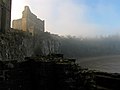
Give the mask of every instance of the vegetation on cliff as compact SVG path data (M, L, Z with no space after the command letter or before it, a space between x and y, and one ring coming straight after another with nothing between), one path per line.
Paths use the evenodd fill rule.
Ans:
M70 57L75 57L76 59L76 57L80 58L85 57L93 57L100 56L115 55L119 55L120 53L120 35L114 35L112 36L103 37L93 38L79 38L70 36L66 37L61 37L61 51L64 55L65 53L65 56Z
M120 47L119 49L120 43L120 35L116 35L104 37L88 38L79 38L70 36L64 37L65 36L60 36L48 33L49 32L42 32L39 36L38 40L39 42L38 46L36 46L35 51L37 54L49 55L47 54L54 53L62 53L67 57L72 57L77 58L88 57L103 56L112 55L116 55L120 54Z

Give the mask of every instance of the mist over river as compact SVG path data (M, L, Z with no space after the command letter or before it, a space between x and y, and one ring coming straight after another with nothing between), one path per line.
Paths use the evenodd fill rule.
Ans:
M120 55L115 55L111 56L104 56L98 57L86 58L78 59L76 62L82 67L87 68L91 70L97 70L105 72L116 73L120 73Z

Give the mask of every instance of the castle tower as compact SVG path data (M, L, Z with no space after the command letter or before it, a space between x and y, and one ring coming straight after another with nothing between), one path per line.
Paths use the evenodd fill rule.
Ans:
M33 35L39 34L40 32L44 32L44 20L42 20L38 18L37 17L36 15L31 12L28 6L25 6L24 11L22 13L22 18L21 19L13 20L12 25L13 28L16 29L28 32L32 34Z
M28 6L25 6L24 11L22 13L22 30L24 31L28 31L28 26L29 20L29 16L31 12Z

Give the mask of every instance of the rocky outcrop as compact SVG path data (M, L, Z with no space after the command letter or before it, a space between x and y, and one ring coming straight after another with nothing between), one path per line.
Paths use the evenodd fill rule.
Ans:
M31 37L32 36L24 32L11 30L12 31L5 33L7 34L0 34L0 60L4 61L11 60L15 60L19 61L24 60L22 59L26 56L31 56L33 53L33 38Z
M86 70L81 69L76 65L71 63L65 62L64 61L64 59L63 59L59 57L59 58L52 58L52 61L51 61L49 56L48 60L44 58L44 60L42 60L43 57L27 57L25 61L24 62L20 62L10 61L11 62L2 61L0 62L1 66L0 71L0 90L96 90L95 85L94 87L94 82L93 80L94 78L91 72L89 72ZM59 59L62 59L63 61L63 62L59 61ZM58 60L56 63L56 59ZM66 62L66 59L65 60Z
M32 36L30 33L17 30L11 29L10 32L5 33L7 34L2 34L1 32L0 37L0 61L6 61L15 60L20 61L24 60L24 57L29 57L33 55L47 55L53 53L59 53L60 51L60 46L59 37L49 33L45 32L41 32L41 34L36 36Z

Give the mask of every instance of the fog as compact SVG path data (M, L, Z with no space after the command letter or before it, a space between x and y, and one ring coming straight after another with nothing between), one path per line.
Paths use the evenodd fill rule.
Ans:
M104 37L88 38L78 38L70 36L66 37L61 37L61 52L65 54L66 57L82 58L96 57L103 56L119 55L120 53L120 35L110 35L112 36Z

